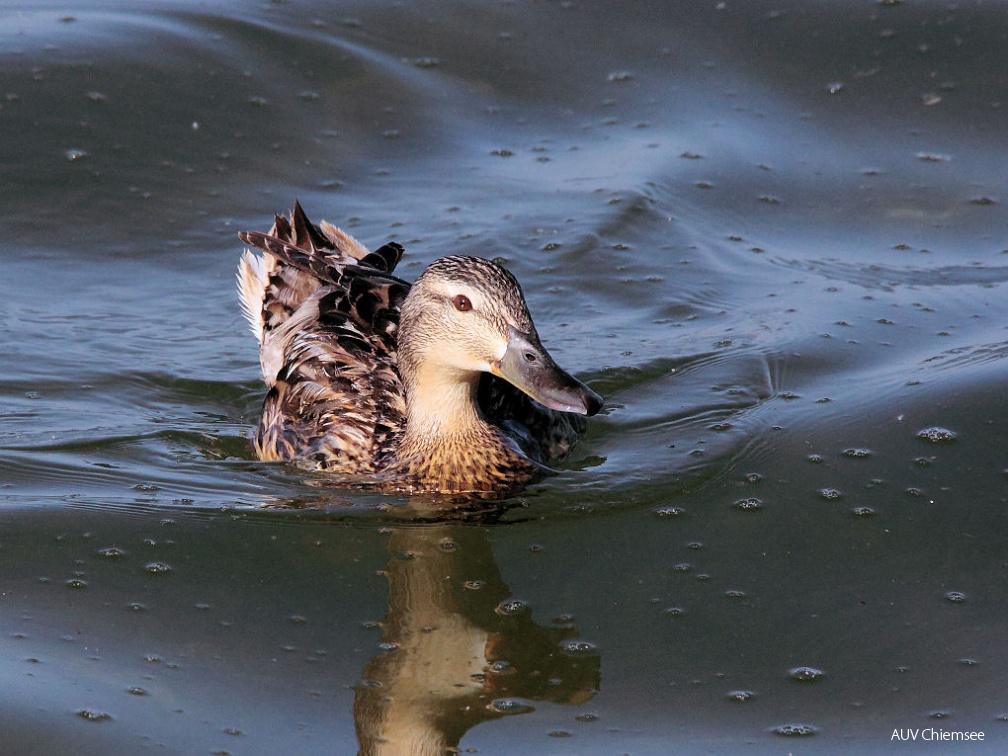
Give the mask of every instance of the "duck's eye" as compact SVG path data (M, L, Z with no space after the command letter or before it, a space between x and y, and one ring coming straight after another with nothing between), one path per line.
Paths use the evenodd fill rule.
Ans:
M461 312L466 312L472 310L472 304L470 299L461 293L453 298L453 304L456 309Z

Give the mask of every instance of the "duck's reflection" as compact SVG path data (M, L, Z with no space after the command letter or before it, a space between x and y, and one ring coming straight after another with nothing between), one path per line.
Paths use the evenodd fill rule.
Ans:
M599 686L599 658L592 647L572 641L578 631L568 623L547 628L534 624L529 607L512 598L501 578L484 528L449 523L394 527L389 534L388 611L382 625L384 651L367 665L355 697L354 713L361 754L442 754L457 747L462 736L478 723L526 710L532 701L579 703L591 698Z

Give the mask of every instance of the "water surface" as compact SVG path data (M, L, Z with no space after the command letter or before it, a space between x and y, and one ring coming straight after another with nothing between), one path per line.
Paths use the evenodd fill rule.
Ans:
M1005 212L1005 16L997 3L883 3L526 3L118 2L12 3L0 12L0 150L4 277L0 325L6 368L0 378L0 716L9 752L342 753L422 732L482 754L907 752L936 746L892 741L897 728L984 732L963 753L1000 753L1008 740L1006 567L1008 242ZM607 408L558 475L472 517L438 518L416 502L329 485L253 459L248 441L265 391L233 286L241 229L263 229L298 197L311 217L331 220L373 247L393 239L405 244L404 277L445 253L501 258L522 282L540 333L557 361L607 397Z

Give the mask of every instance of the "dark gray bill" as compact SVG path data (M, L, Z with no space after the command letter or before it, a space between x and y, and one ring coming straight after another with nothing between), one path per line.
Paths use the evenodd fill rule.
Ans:
M550 409L592 416L600 410L603 404L602 397L559 367L537 339L509 326L509 342L505 353L500 361L492 363L492 372Z

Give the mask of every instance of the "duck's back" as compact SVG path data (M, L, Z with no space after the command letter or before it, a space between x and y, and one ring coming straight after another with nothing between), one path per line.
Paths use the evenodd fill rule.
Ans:
M264 380L269 388L255 440L257 452L263 460L299 460L317 468L352 475L373 473L395 448L405 422L405 400L396 362L396 338L400 304L410 286L390 275L401 255L401 247L392 243L372 253L351 237L328 225L313 226L296 203L290 222L278 216L269 234L250 232L241 237L248 243L268 253L263 258L246 251L239 268L239 283L244 313L259 341Z

